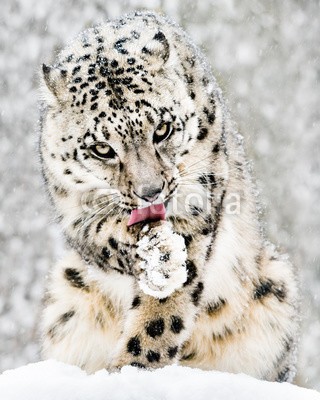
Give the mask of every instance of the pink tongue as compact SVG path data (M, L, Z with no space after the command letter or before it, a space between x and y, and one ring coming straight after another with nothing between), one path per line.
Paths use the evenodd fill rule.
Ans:
M144 208L136 209L132 210L129 220L127 225L130 226L139 222L147 220L165 220L165 215L166 211L165 207L163 203L159 204L157 204L149 206Z

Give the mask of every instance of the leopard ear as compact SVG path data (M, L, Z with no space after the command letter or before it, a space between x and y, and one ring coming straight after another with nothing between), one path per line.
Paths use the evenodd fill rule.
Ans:
M56 67L49 66L42 64L42 79L44 83L43 87L43 91L45 99L50 103L62 103L65 101L67 85L67 71Z
M155 71L161 69L166 62L169 58L170 54L170 48L169 43L166 37L163 32L159 30L149 42L143 47L141 51L142 51L143 57Z

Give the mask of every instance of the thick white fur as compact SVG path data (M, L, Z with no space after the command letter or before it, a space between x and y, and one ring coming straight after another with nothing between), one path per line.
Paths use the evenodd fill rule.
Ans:
M268 380L293 380L298 321L298 289L291 264L264 239L258 222L254 189L243 152L241 139L234 128L218 87L202 57L186 35L177 26L154 14L136 13L121 21L109 22L99 27L98 31L88 30L62 52L55 67L44 75L43 94L46 104L40 148L48 190L71 248L67 255L53 268L48 289L48 297L43 317L43 355L81 366L91 373L101 368L112 369L133 362L153 367L175 362L200 368L245 373ZM175 124L176 133L166 143L154 146L150 138L160 122L160 113L152 111L153 124L143 120L143 137L138 135L131 141L126 137L127 151L114 131L119 124L139 117L140 109L127 116L122 110L110 110L109 98L99 97L96 112L85 105L81 115L72 91L74 75L86 82L88 65L93 61L75 61L86 52L95 54L98 36L104 37L105 56L127 69L128 56L139 59L152 82L153 92L147 92L149 84L139 82L146 93L138 96L124 87L123 97L135 110L137 98L149 101L155 111L167 106L176 117L173 123L167 111L161 118ZM174 177L178 184L168 204L166 221L146 232L127 228L128 211L123 205L129 196L132 208L143 205L128 192L129 182L138 185L159 181L161 172L166 171L165 191L169 191L169 180ZM83 157L78 140L85 148L93 143L92 131L97 141L105 142L100 114L102 110L112 117L113 123L102 120L111 137L109 141L124 164L124 172L119 173L117 161L112 160L104 167L93 157ZM158 256L168 250L173 256L168 269L147 262L146 243L153 229L157 230L159 242L152 242L150 252ZM156 319L162 319L165 327L159 339L146 334L146 326ZM92 200L106 199L106 191L116 196L108 209L99 210ZM186 257L196 265L197 275L186 285ZM117 273L118 260L130 248L127 273ZM226 203L232 195L239 199L240 209L235 213L229 213ZM117 54L113 42L132 35L133 29L140 33L140 39L120 43ZM183 322L176 332L168 328L173 316L179 316ZM215 181L199 184L200 174L214 175ZM166 41L153 39L160 29L168 41L171 52L167 53ZM150 350L159 354L159 360L145 361ZM102 248L109 248L110 256L105 262L101 261ZM192 214L192 207L199 205L199 200L204 210L198 215ZM208 216L212 217L211 231L204 234ZM77 271L74 280L65 277L68 269ZM139 346L130 350L131 338L139 338ZM110 219L98 230L97 225L106 214ZM156 159L155 147L161 155L161 166ZM77 76L72 71L78 64L82 69ZM71 52L74 58L71 62L64 61ZM112 211L115 204L120 205L119 212ZM74 93L83 96L78 85ZM183 240L187 234L192 239L190 243ZM92 45L85 49L82 44L86 41ZM89 88L94 89L97 82L90 82ZM132 306L138 295L140 304ZM95 125L93 117L99 118L99 125ZM118 245L107 242L112 237ZM78 157L71 158L76 148ZM162 278L168 272L167 283ZM171 354L175 346L178 354ZM59 72L66 69L64 77Z

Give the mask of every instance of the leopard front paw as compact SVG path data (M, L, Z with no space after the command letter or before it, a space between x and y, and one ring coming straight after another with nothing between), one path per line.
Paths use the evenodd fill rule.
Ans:
M139 285L142 291L146 294L159 298L164 298L169 296L176 290L182 287L183 283L187 280L187 276L186 263L187 253L184 240L182 236L173 232L169 224L165 222L152 227L146 226L142 231L143 237L138 241L137 254L141 258L138 266L141 272L138 279Z

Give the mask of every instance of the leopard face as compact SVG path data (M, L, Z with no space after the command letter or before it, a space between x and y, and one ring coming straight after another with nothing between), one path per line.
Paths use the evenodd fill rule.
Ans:
M185 217L200 199L207 202L210 177L209 168L215 147L221 138L221 111L212 82L205 78L203 68L193 53L194 49L188 48L170 24L162 25L153 14L136 14L122 22L105 24L85 32L61 53L56 64L51 67L43 66L43 91L46 107L41 144L44 175L47 181L50 193L67 230L80 219L88 221L100 213L110 216L127 216L135 208L155 202L164 202L168 206L175 198L181 207L171 208L171 213ZM190 197L190 185L197 196ZM191 175L186 172L191 165Z

